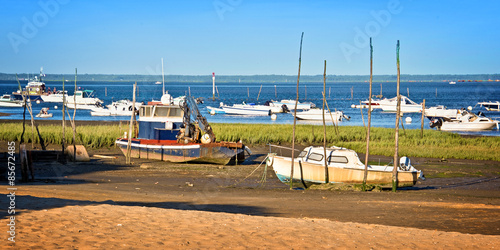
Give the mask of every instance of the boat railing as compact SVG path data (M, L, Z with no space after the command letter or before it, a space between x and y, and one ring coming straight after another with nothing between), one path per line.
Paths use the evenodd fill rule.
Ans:
M269 153L273 153L279 156L284 156L291 157L291 153L293 149L296 153L295 155L294 153L294 157L297 157L302 150L303 149L294 149L290 147L278 146L280 145L267 144L269 147Z

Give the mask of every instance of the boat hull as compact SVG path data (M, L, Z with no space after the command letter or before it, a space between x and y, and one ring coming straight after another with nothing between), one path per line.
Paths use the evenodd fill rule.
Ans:
M307 111L297 112L296 115L297 119L303 120L322 121L323 119L323 113L326 121L331 121L332 117L334 121L341 121L343 117L343 113L338 111L330 113L331 112L325 111L312 109Z
M240 143L235 143L225 142L202 144L198 143L181 144L174 141L160 140L148 140L132 139L131 146L131 158L137 158L148 159L171 162L177 162L208 163L224 165L242 162L244 161L244 156L245 146ZM121 138L115 142L125 155L127 154L127 148L128 140Z
M450 122L444 122L442 126L440 128L441 131L475 131L490 130L494 129L497 125L497 123L495 122L472 122L468 123Z
M43 102L43 100L40 94L31 94L29 95L25 95L25 97L29 99L31 101L36 101ZM21 93L14 92L11 94L14 100L22 101L23 99L23 97Z
M323 165L315 164L306 162L302 162L296 159L294 162L294 168L293 181L302 181L313 183L325 183L325 169ZM329 183L363 183L364 173L364 169L347 168L343 168L328 166ZM291 163L291 158L278 156L269 154L268 165L272 166L276 175L282 182L286 183L290 181ZM390 171L375 171L369 170L367 177L367 184L375 184L383 186L392 186L392 167L390 167ZM411 186L415 185L421 172L419 171L398 171L398 187Z

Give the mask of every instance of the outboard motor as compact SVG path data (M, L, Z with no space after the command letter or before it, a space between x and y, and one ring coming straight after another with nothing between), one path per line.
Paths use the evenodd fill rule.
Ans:
M442 125L442 120L440 119L434 119L432 120L431 120L429 125L430 125L431 128L438 127L436 128L440 128Z
M288 105L284 104L281 106L283 113L287 113L290 112L290 111L287 106Z

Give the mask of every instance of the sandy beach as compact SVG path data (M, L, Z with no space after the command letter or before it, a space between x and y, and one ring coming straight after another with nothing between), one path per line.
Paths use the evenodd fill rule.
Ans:
M16 184L15 200L15 243L10 241L9 224L13 220L8 213L9 201L8 185L4 185L0 192L4 198L0 199L1 212L0 219L4 229L3 244L11 249L56 249L120 248L135 249L146 248L191 249L249 248L270 249L340 248L381 249L395 248L408 249L426 248L441 249L497 249L500 244L500 180L498 176L499 162L489 161L447 160L417 158L412 161L417 168L426 172L445 171L464 174L451 178L430 178L425 181L419 181L415 187L399 190L396 194L386 190L379 192L312 190L291 190L276 178L272 170L260 165L266 154L267 147L255 145L251 147L254 153L242 165L230 166L195 164L174 164L133 158L132 165L125 165L125 157L116 148L89 150L91 162L62 163L55 161L37 161L34 165L36 181ZM50 145L49 149L60 150L60 145ZM370 156L375 162L383 156ZM483 172L481 176L473 175L479 171ZM261 184L264 175L266 182Z

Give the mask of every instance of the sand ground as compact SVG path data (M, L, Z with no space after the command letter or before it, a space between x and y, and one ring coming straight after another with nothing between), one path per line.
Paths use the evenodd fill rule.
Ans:
M413 187L399 190L395 193L385 190L378 192L311 190L292 190L277 180L272 170L260 165L266 154L267 146L251 146L254 154L240 166L175 164L135 159L132 165L126 165L120 151L114 148L95 150L89 150L91 161L86 163L62 163L54 161L35 161L36 180L28 183L17 183L15 187L15 243L8 240L11 220L8 210L10 200L7 182L2 180L0 207L0 222L3 234L2 245L14 249L162 248L175 249L265 248L280 249L335 248L385 249L390 248L414 249L418 248L457 249L498 249L500 245L500 162L428 159L412 159L415 166L431 176L449 172L450 178L429 178ZM388 160L384 157L373 156L371 161ZM4 156L2 166L8 165ZM264 175L266 182L261 184Z

